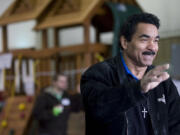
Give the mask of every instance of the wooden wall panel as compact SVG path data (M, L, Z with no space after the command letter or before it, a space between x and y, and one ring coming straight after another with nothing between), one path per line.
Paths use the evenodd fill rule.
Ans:
M179 44L180 46L180 36L178 37L173 37L160 39L159 47L159 51L157 56L154 62L155 65L161 64L165 63L170 62L171 56L171 45L174 44Z

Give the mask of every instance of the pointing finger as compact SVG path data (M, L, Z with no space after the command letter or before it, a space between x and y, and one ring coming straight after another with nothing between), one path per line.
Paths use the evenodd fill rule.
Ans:
M163 72L168 69L169 69L169 64L162 64L164 65L160 65L156 66L154 70L157 71Z

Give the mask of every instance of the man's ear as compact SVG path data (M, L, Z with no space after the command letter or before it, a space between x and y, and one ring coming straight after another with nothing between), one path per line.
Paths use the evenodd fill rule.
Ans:
M127 41L124 36L121 36L120 39L121 46L123 49L123 50L127 49Z

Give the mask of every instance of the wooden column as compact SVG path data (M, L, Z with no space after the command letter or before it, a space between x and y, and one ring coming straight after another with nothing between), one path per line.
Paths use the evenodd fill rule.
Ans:
M47 66L46 71L48 73L49 73L52 71L51 68L51 59L49 57L46 62L46 68ZM52 77L50 73L48 76L46 76L46 85L51 85L52 84L51 81L52 83L51 79Z
M84 59L85 63L83 64L85 64L85 68L90 66L91 64L92 58L91 57L90 48L89 50L90 46L90 23L88 20L84 25L84 42L87 47L87 52L85 54L85 58Z
M8 43L7 30L7 26L3 26L2 29L2 35L3 45L2 50L3 52L7 52L8 50Z
M96 42L100 42L100 33L97 27L96 29Z
M60 65L61 61L59 56L57 55L55 58L55 66L56 70L55 68L56 72L56 73L60 73L61 69L60 71Z
M59 46L59 35L58 37L59 28L54 28L54 47L58 48ZM59 55L58 54L55 58L55 68L56 72L55 70L56 74L60 73L60 63L61 63Z
M2 26L2 52L4 53L8 51L8 41L7 30L7 26L5 25L6 26ZM11 93L12 92L8 90L11 88L7 88L6 84L12 84L12 82L8 80L6 80L6 76L9 72L11 70L4 70L4 83L5 89L7 92L9 96ZM10 86L12 85L7 85Z
M48 41L47 30L45 29L43 30L42 31L42 48L44 49L48 48Z
M89 22L85 22L84 25L84 41L86 45L89 45L90 43L90 22L88 21Z
M82 68L81 63L82 62L81 59L81 54L77 54L76 57L76 70L78 70L78 71ZM80 84L81 74L79 71L76 75L76 85Z
M61 55L60 63L61 62L60 67L60 71L62 74L65 70L66 68L66 62L65 57L62 57Z
M58 34L59 30L60 29L56 28L54 30L54 44L55 46L53 47L59 47L59 38Z
M68 70L70 71L69 78L70 84L69 87L70 85L70 90L75 90L76 84L76 73L71 72L75 69L75 58L72 54L72 56L69 56L68 59L68 66L69 64L68 68L69 66Z

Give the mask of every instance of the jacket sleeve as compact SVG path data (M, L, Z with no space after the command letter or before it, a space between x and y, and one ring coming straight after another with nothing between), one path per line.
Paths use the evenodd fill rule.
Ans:
M146 98L146 96L145 95L141 93L140 87L140 83L139 81L130 83L128 82L124 82L124 84L115 86L116 85L112 85L112 79L113 74L110 74L111 70L104 65L102 64L91 68L85 72L82 76L81 83L81 92L86 113L97 120L105 122L109 122L116 118L121 114L125 112L130 108L134 106L139 102L140 102Z
M179 95L176 87L172 81L173 80L169 80L170 83L168 87L167 85L168 91L168 121L169 131L170 135L179 135L180 133L180 97Z
M46 105L47 107L47 103L46 98L44 94L40 95L39 95L36 100L33 110L33 115L36 120L50 120L54 117L52 112L52 108L48 109L47 109Z

